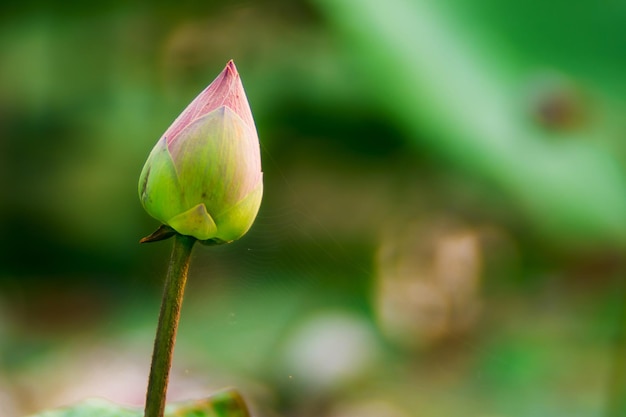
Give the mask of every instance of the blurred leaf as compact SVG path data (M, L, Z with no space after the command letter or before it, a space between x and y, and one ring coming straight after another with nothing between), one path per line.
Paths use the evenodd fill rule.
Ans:
M511 47L503 47L497 42L485 41L476 28L436 3L420 0L390 0L383 5L375 0L318 0L320 7L338 27L359 64L355 72L362 71L368 78L367 88L386 111L400 123L416 141L493 185L496 192L504 191L511 207L517 207L537 231L567 244L609 242L623 245L626 241L626 224L622 221L626 208L626 179L617 157L605 146L607 132L620 132L625 129L622 122L607 127L601 124L574 131L549 132L532 123L531 110L524 108L526 97L519 91L528 81L529 69L510 56ZM610 110L598 117L608 119L607 114L620 108L624 103L614 106L605 101ZM534 67L541 66L542 62L535 62Z
M249 417L250 415L243 399L237 391L229 389L217 393L206 399L175 404L167 406L165 416L168 417ZM37 414L31 417L143 417L143 409L133 409L124 407L102 400L88 400L84 402L70 407L47 411Z

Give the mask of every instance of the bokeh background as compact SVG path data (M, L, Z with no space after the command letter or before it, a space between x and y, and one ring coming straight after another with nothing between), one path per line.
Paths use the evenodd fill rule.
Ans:
M195 249L174 363L170 400L201 398L226 385L240 388L257 416L332 417L409 416L552 417L626 416L626 286L624 282L626 237L626 6L623 1L370 0L85 2L3 1L0 18L0 416L15 417L97 396L133 406L142 404L170 241L139 246L138 240L159 226L139 206L137 178L151 147L188 102L212 80L232 57L237 64L254 114L262 144L265 196L257 221L247 236L229 246Z

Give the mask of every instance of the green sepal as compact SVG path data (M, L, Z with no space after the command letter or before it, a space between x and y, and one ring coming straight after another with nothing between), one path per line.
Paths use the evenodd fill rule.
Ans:
M198 204L190 209L173 217L167 221L167 224L174 229L180 234L194 237L199 240L206 240L216 237L217 232L217 228L216 224L206 209L205 204Z
M215 217L215 222L218 226L218 231L217 238L227 242L233 241L240 238L249 230L253 223L261 203L263 192L263 183L261 179L255 189L251 192L242 200L227 210Z
M169 226L165 225L160 225L158 229L151 234L141 239L140 238L140 243L147 243L159 241L168 239L176 235L178 233L174 229Z
M140 176L139 185L139 197L144 208L150 215L163 223L179 213L184 209L181 204L180 193L180 185L176 169L166 144L166 139L164 136L152 150L144 166Z

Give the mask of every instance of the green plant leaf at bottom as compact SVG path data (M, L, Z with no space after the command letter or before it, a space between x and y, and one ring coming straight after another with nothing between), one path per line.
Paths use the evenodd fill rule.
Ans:
M205 399L172 404L167 406L165 412L165 417L250 417L249 411L241 395L236 390L228 389L216 393ZM90 399L72 406L41 412L30 417L143 417L144 409L124 407L101 399Z

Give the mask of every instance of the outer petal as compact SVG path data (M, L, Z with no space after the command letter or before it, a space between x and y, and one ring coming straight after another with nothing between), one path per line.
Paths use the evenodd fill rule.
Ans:
M180 234L185 235L192 236L200 240L206 240L216 237L217 228L215 223L207 211L204 204L199 204L194 207L170 219L167 223Z
M233 207L215 217L215 221L218 229L217 237L225 242L229 242L238 239L246 233L252 225L257 214L261 203L263 191L263 185L262 180L251 193Z
M139 183L139 197L144 208L150 215L163 223L167 223L167 220L183 211L180 199L180 186L175 166L166 145L165 138L162 138L155 146L151 152L141 172Z
M175 165L186 206L191 207L201 202L205 204L208 212L212 215L221 213L243 199L256 188L261 178L260 155L258 139L255 133L228 107L221 107L216 110L196 120L181 132L176 140L169 145L169 150Z

